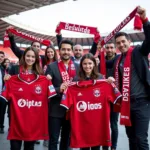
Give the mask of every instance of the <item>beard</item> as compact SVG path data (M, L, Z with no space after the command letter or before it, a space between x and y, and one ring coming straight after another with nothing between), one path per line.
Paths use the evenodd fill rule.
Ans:
M80 54L76 54L78 55L74 55L74 57L77 59L79 59L83 56Z
M72 57L68 55L63 55L62 54L61 59L66 61L70 59Z

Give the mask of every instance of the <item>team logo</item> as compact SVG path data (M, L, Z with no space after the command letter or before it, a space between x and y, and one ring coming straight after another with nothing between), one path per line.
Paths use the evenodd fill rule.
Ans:
M19 88L18 91L23 91L23 89L21 88Z
M71 64L71 70L75 70L75 65L73 64Z
M79 101L76 106L78 111L81 112L82 112L86 111L87 107L87 106L86 102L82 101Z
M82 93L80 91L77 96L82 96Z
M94 88L93 93L95 97L99 97L100 95L100 90L99 89L95 89Z
M42 90L41 86L39 85L38 84L35 88L35 93L37 94L41 94Z

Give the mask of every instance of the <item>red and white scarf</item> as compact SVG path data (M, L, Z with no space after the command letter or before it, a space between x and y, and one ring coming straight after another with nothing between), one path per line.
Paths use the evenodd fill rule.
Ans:
M82 25L74 24L64 22L60 22L55 31L57 33L59 33L61 29L62 30L66 30L70 31L83 33L88 34L96 34L97 32L97 28L95 27L86 26Z
M137 10L137 6L122 22L107 36L101 41L101 45L102 47L110 40L114 37L117 32L118 32L127 24L134 18L132 17L135 17ZM100 68L101 72L105 77L106 75L106 69L105 58L104 51L101 51L100 54Z
M130 115L130 97L131 81L131 56L133 49L134 48L130 47L125 57L123 68L123 74L121 82L122 80L122 100L117 102L121 102L121 111L120 124L127 126L131 126ZM115 70L115 75L116 85L118 89L120 88L120 84L119 80L120 82L119 69L119 65L121 58L121 57L120 55L116 63Z
M61 60L59 60L58 63L58 67L62 78L63 82L67 82L70 83L72 81L76 74L76 71L75 66L72 60L70 60L68 65L68 69L66 69L66 67L63 61Z
M11 29L6 30L4 37L4 47L10 47L10 43L8 35L8 31L12 33L17 36L21 37L28 40L39 42L44 45L49 46L51 45L51 41L46 39L41 39L43 38L36 37L27 33L17 30L13 28Z

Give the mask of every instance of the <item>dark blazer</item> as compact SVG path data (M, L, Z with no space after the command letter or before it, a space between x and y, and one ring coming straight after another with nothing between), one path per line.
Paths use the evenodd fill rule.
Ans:
M14 36L10 36L9 38L11 46L11 48L13 52L16 56L16 57L20 58L18 59L20 60L24 52L23 50L22 50L18 47L17 46L14 39ZM45 60L45 56L41 55L40 55L42 62L42 66L44 66Z
M46 72L46 75L49 74L52 76L52 83L55 88L55 89L57 93L57 95L51 98L50 103L50 113L49 111L50 116L55 117L64 117L65 113L66 113L66 109L65 108L60 106L60 102L62 97L62 93L60 93L60 86L63 82L58 66L58 62L56 62L58 61L54 62L48 65ZM75 63L76 73L78 73L78 68L80 67L76 64Z

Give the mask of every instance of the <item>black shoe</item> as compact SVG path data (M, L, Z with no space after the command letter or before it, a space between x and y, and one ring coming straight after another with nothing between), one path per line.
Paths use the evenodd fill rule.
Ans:
M0 134L4 134L4 128L0 128Z
M38 141L35 141L35 144L40 144L40 141L36 140Z

